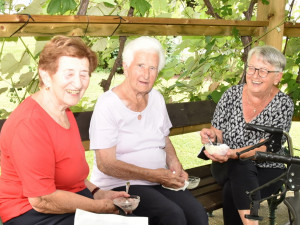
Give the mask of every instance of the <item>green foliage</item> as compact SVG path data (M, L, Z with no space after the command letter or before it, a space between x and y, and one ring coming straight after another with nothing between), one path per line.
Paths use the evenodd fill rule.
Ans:
M149 11L149 10L151 6L146 0L130 0L130 6L132 6L137 12L139 14L142 16L144 16L147 11Z
M0 13L4 13L5 9L5 1L4 0L0 0Z
M96 102L96 99L92 101L87 97L83 97L80 101L76 106L72 106L70 109L73 111L71 112L79 112L88 111L92 111Z
M240 41L240 36L239 31L235 26L232 31L232 34L236 41Z
M177 36L157 37L163 45L166 51L166 66L160 73L155 85L164 96L167 102L173 102L194 101L211 99L217 102L224 91L229 87L239 82L244 68L244 63L241 58L244 50L239 30L234 28L231 36L222 37L216 36L212 37L196 36ZM39 53L50 37L22 38L2 38L0 49L0 99L4 96L10 98L8 102L17 104L30 94L38 90L37 62ZM94 0L89 3L87 14L100 16L105 15L115 15L126 16L130 7L134 7L134 16L155 17L212 19L211 15L206 14L207 9L204 0ZM22 5L13 5L11 0L6 1L0 0L0 12L10 13L14 11L31 14L60 14L75 15L81 0L34 0L24 10ZM299 84L296 76L299 72L300 54L300 38L290 38L286 50L287 64L285 73L280 88L290 95L296 106L295 112L300 114L299 105ZM83 37L84 41L97 53L99 61L99 71L104 69L110 71L118 54L119 44L119 37L113 36L111 37ZM225 19L238 20L245 20L244 12L248 9L250 0L210 0L215 12ZM93 106L95 99L88 99L84 98L77 106L72 108L75 111L89 110ZM0 108L0 117L6 117L10 112ZM262 0L263 4L269 4L268 0ZM255 20L256 11L254 11L252 18ZM131 36L128 40L135 38ZM118 72L122 72L120 67Z
M237 83L240 79L238 75L242 73L243 69L243 64L241 61L240 56L242 52L241 44L237 42L234 38L230 37L182 37L182 42L173 50L173 55L175 55L162 71L160 75L160 79L170 79L172 74L178 74L177 78L174 84L169 87L165 87L163 80L159 80L156 84L158 86L168 102L179 101L195 101L204 100L208 98L211 98L217 102L218 100L218 93L223 93L225 89L232 85ZM181 95L180 100L169 97L171 96L177 96ZM217 89L218 91L213 94L213 99L210 94ZM185 92L185 96L181 94ZM229 46L234 47L229 49Z
M62 15L69 11L75 10L75 9L77 5L75 1L73 0L51 0L49 4L48 5L47 9L47 13L51 15L59 14Z
M6 95L9 99L9 103L14 104L18 104L24 100L27 96L37 91L38 89L38 75L36 69L37 64L36 61L38 57L39 52L33 53L35 52L30 51L30 48L35 46L36 50L42 48L37 46L39 46L41 42L35 42L33 38L3 38L2 42L3 44L0 55L1 57L0 89L0 96ZM7 109L7 105L3 105L4 109L0 109L0 118L5 118L10 113ZM27 40L30 44L30 47L25 43ZM15 49L15 51L11 51L11 49Z
M300 86L298 82L296 80L296 75L289 72L288 72L284 74L284 75L281 82L281 85L286 85L286 87L285 91L292 99L295 105L295 115L300 115L300 101L299 103L300 95Z
M262 3L268 5L269 5L269 1L267 0L262 0Z
M300 49L300 38L291 38L288 43L286 50L286 54L287 62L286 69L280 85L281 89L284 89L287 94L291 97L295 105L295 115L300 116L300 82Z

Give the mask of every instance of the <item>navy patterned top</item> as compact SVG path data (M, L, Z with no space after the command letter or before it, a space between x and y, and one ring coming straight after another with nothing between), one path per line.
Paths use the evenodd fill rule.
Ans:
M270 134L263 132L246 130L245 127L246 122L243 115L242 96L244 84L233 86L224 93L218 103L211 124L216 128L222 131L223 138L223 142L227 144L231 149L235 149L256 144L263 138L266 139ZM282 129L288 132L290 130L294 107L293 101L287 95L280 91L279 91L272 100L258 116L252 119L249 123L258 125L271 126ZM280 163L266 162L259 162L261 163L254 162L258 167L267 168L284 168L284 164ZM283 148L277 154L284 154ZM282 138L282 145L285 142L285 138Z

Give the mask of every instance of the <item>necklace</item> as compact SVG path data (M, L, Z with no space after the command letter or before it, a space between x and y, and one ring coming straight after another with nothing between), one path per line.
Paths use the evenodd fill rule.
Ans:
M261 104L259 105L257 106L259 107L255 107L253 103L252 105L249 100L249 96L247 91L247 101L248 105L252 107L253 109L253 113L256 114L257 110L257 108L263 106L267 100L270 96L271 94L271 90L268 95L265 95L267 96L263 99Z
M138 120L141 120L142 118L142 116L141 111L138 116Z

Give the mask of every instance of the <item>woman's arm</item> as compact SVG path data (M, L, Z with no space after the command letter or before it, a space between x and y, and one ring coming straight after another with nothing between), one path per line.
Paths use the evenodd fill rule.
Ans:
M223 131L219 130L212 126L212 127L208 129L206 128L202 129L200 133L202 143L204 144L209 143L209 141L208 136L212 141L216 141L219 143L223 143L222 132ZM229 150L225 156L223 156L215 154L210 154L205 150L204 149L204 154L210 159L214 161L222 162L226 162L229 158L234 159L238 159L237 155L235 153L240 152L252 146L246 146L238 149L229 149ZM266 147L264 146L260 146L262 147L256 148L246 153L242 154L240 158L247 158L254 155L256 151L266 151Z
M99 189L99 190L95 192L93 196L95 200L96 199L110 199L112 200L118 197L129 197L130 195L123 191L117 191L103 190ZM86 178L85 183L88 189L92 192L97 186L88 180Z
M175 173L182 177L186 180L188 180L188 174L184 171L182 166L178 158L174 147L169 137L167 135L166 140L165 150L166 152L166 160L168 168L172 171L175 171Z
M98 213L109 213L118 214L118 209L114 205L112 200L108 199L97 200L91 199L81 195L74 193L66 191L60 190L56 190L56 191L48 195L37 197L28 197L29 202L34 209L39 212L44 213L55 214L74 213L77 208L88 211Z
M112 148L96 150L96 156L97 166L99 170L108 175L114 177L125 180L146 180L155 183L159 183L165 186L174 188L178 187L182 187L184 184L184 179L175 173L175 174L170 170L164 168L154 169L150 169L141 167L121 161L116 159L116 147L112 147Z

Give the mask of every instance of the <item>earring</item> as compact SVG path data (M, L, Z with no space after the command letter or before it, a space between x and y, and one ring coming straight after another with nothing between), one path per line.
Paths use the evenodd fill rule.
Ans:
M51 87L47 86L44 88L48 91L50 88Z

